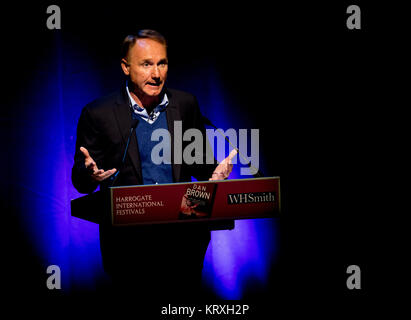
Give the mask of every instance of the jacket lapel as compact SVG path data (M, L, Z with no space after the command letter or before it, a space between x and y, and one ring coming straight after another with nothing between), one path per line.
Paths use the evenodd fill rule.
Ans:
M132 109L131 111L129 100L126 93L125 88L123 88L117 99L117 106L115 109L115 114L119 130L120 130L123 139L124 147L125 147L130 133L132 122ZM128 151L128 155L134 168L139 183L142 183L142 177L141 166L136 135L137 134L133 134L131 138Z

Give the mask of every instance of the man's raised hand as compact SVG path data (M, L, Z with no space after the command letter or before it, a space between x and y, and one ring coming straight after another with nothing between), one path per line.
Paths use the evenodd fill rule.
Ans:
M83 147L80 147L80 150L83 154L85 158L85 166L89 171L92 178L97 181L100 182L108 178L112 175L118 170L114 168L109 170L104 171L103 169L98 169L97 165L93 159L90 155L87 149Z
M237 153L238 153L238 149L233 149L228 157L223 160L216 168L213 173L211 178L209 179L210 181L221 180L227 179L231 172L233 167L232 160Z

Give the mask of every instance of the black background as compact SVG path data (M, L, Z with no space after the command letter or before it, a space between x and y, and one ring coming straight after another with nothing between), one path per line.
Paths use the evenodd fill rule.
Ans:
M2 86L1 133L3 148L1 160L2 176L2 212L11 212L3 222L2 242L5 246L2 259L4 291L11 292L10 302L32 303L39 312L76 298L44 289L45 275L18 225L18 212L13 212L13 190L8 183L17 169L15 160L19 155L10 132L19 114L12 106L15 96L24 95L24 89L30 85L30 74L45 55L56 31L46 29L46 7L51 4L59 4L62 11L62 31L81 47L95 54L97 69L108 62L116 66L119 50L112 43L120 43L125 35L141 28L153 28L164 34L169 43L169 56L175 67L195 67L204 60L212 59L217 66L229 95L239 101L239 112L244 112L246 120L260 128L260 149L264 150L268 175L281 175L282 201L280 265L272 274L269 290L248 296L256 312L273 316L281 310L288 313L321 314L331 306L336 314L342 312L358 315L357 311L378 310L404 286L401 258L404 254L400 229L405 213L398 205L402 196L400 182L404 173L400 168L401 154L406 148L404 114L407 99L403 101L404 89L409 83L405 68L407 29L403 15L406 11L395 4L371 4L363 1L331 3L323 1L242 2L168 2L111 2L83 3L59 2L4 6L2 10ZM362 10L362 30L348 30L346 26L346 8L351 4L358 4ZM347 267L353 264L360 266L362 273L362 290L347 290ZM7 246L9 238L21 239L12 246ZM276 117L260 116L270 111ZM157 307L153 306L153 314L157 314ZM81 301L83 307L89 302Z

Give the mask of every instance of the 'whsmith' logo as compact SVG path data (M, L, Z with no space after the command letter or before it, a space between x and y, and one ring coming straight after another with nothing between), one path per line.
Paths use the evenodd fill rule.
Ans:
M273 192L257 192L255 193L246 193L228 194L227 200L229 205L230 204L238 204L253 203L270 202L274 202L275 200L275 193Z

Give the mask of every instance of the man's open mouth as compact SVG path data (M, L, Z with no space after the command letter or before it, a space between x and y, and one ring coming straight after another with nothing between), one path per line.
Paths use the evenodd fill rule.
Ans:
M150 83L146 83L151 86L156 86L157 87L161 85L161 83L154 83L148 82Z

